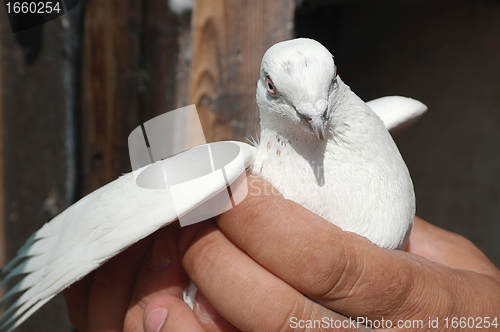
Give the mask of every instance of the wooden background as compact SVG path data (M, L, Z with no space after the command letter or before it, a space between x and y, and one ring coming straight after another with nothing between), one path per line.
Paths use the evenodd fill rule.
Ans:
M418 124L395 138L412 174L417 196L417 213L431 222L464 235L472 240L500 266L500 251L497 238L500 233L500 72L500 3L496 1L439 0L391 1L306 0L297 8L294 0L262 1L198 0L194 11L178 15L170 11L165 0L80 0L79 5L65 16L33 29L15 34L11 32L5 11L0 9L0 265L11 258L29 235L78 198L130 170L127 142L128 134L141 123L167 111L193 103L197 106L207 141L231 139L243 140L259 132L257 107L254 101L261 56L272 43L296 36L314 37L333 52L341 77L365 100L392 94L414 97L427 104L430 110ZM55 298L17 331L68 331L69 327L63 299Z

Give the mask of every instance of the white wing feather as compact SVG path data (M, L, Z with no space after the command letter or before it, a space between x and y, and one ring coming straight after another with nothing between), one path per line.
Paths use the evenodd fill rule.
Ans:
M184 204L180 207L174 204L170 191L166 189L145 189L137 186L133 173L129 173L84 197L57 216L30 237L14 259L1 271L7 274L3 281L4 285L16 276L25 274L24 278L15 285L0 301L0 306L5 307L9 302L13 301L0 319L0 331L11 331L59 292L97 268L105 262L128 247L178 218L225 189L226 184L215 180L210 176L204 176L197 179L196 185L184 187L184 192L179 193ZM202 151L198 147L154 164L160 164L167 173L174 172L178 184L179 179L193 179L193 172L199 171L197 160ZM252 163L256 149L248 144L233 141L239 148L239 155L246 168ZM241 165L231 162L224 167L229 184L236 180L242 172ZM14 296L24 291L19 298Z
M388 130L392 130L409 123L427 111L427 106L417 100L405 97L397 96L389 96L380 98L367 102L366 103L382 120Z

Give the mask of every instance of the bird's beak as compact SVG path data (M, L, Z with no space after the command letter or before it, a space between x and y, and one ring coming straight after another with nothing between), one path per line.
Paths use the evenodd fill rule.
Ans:
M319 116L321 117L312 117L310 121L308 121L312 129L315 133L320 141L325 139L325 131L326 121L323 117Z
M309 125L313 132L315 133L319 140L325 140L325 131L327 123L327 104L326 100L322 99L314 103L314 107L311 103L302 103L298 105L295 109L298 115L304 119Z

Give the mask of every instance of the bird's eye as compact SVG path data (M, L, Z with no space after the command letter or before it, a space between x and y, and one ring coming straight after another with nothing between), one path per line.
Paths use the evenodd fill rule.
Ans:
M272 96L276 95L276 89L273 82L272 81L269 77L266 77L265 82L266 89L267 89Z

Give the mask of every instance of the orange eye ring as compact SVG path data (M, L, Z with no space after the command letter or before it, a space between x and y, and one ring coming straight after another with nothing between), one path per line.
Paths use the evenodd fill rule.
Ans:
M266 88L271 95L276 95L276 89L274 85L274 84L270 78L271 77L266 77L265 82L265 84Z

